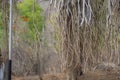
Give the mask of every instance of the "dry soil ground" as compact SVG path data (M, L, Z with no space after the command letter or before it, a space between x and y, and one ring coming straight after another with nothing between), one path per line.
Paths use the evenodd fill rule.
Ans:
M79 76L79 80L120 80L120 70L116 70L118 71L103 71L105 72L101 71L93 71L95 72L91 71L93 72L88 72L81 76ZM57 74L55 75L51 74L47 74L42 76L42 80L68 80L66 79L64 74ZM29 76L25 77L13 77L13 79L11 80L40 80L39 76Z

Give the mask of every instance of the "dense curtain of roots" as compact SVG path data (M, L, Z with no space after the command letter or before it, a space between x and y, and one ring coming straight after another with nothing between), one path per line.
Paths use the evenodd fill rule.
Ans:
M79 63L83 68L84 70L94 68L97 64L105 62L109 63L113 63L117 65L120 64L120 60L119 43L119 34L120 36L119 29L119 23L118 21L120 17L119 12L120 5L118 4L120 3L119 0L76 0L60 0L57 2L56 0L54 1L52 0L51 2L55 2L54 7L56 7L59 14L58 19L59 17L59 24L60 28L62 28L62 42L63 49L62 49L65 60L66 66L66 68L74 71Z
M91 32L91 27L88 26L92 20L93 13L92 10L90 3L90 1L84 0L77 0L72 1L68 0L68 1L63 0L65 1L61 2L61 7L59 8L60 10L59 18L60 28L61 26L63 33L62 31L63 39L62 37L63 47L63 54L66 60L66 68L71 70L72 71L77 70L75 69L81 70L78 68L81 68L85 61L86 62L89 58L92 52L91 47L92 43L88 44L88 42L92 41L91 39L91 35L89 34L93 34ZM88 51L90 54L88 55L87 56ZM77 66L80 65L79 67Z

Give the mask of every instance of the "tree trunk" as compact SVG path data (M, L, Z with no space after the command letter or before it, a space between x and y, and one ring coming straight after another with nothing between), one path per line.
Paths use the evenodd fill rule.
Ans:
M62 25L62 30L63 30L62 34L63 38L63 54L66 61L66 70L67 80L78 80L77 77L83 74L82 69L82 61L83 57L82 59L83 44L82 42L83 40L79 38L83 37L83 34L79 32L81 32L82 31L83 33L82 29L80 29L77 25L76 19L79 17L75 15L78 15L77 11L78 12L76 8L78 8L78 6L76 5L81 4L81 2L77 3L79 2L75 2L75 5L72 5L72 3L68 3L67 7L66 5L65 5L62 8L60 12L61 12L59 17L61 21L62 21L64 22L60 24L63 25L64 23L64 28ZM67 13L66 11L67 9L65 8L69 7L70 11L69 9ZM64 5L65 4L66 4L66 1L64 1ZM74 15L76 16L73 16Z

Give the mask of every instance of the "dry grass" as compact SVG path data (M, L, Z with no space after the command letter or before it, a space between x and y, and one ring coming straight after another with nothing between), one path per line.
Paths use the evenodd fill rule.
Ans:
M84 73L84 75L80 76L78 76L78 80L119 80L120 78L120 70L114 71L105 71L95 70L97 71L92 71ZM40 79L39 76L34 76L20 77L13 77L13 80L63 80L67 80L66 74L64 73L60 73L56 74L46 74L40 77L42 78Z

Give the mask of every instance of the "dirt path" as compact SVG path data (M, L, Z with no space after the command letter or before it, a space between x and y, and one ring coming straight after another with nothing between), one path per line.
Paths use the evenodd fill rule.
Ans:
M104 72L100 71L97 71L93 72L88 72L83 75L79 77L79 80L120 80L120 71L108 71ZM48 74L41 77L43 78L41 79L45 80L66 80L65 75L63 74L52 75ZM29 76L27 77L13 77L13 79L11 80L40 80L40 78L37 76Z
M79 77L79 80L120 80L120 71L106 72L97 71L95 72L87 72L89 73L82 75L84 76Z

